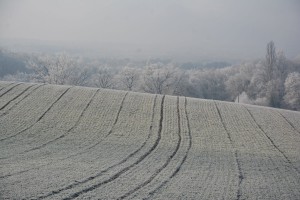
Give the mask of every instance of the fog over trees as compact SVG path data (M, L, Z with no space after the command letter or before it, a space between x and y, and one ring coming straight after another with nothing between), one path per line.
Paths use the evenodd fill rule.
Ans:
M218 68L204 67L195 67L187 69L185 66L171 61L167 62L163 62L158 59L150 61L144 63L131 61L130 59L119 60L115 59L109 60L86 58L76 56L72 56L65 53L53 54L42 54L14 53L1 50L2 60L7 57L12 61L3 62L2 66L9 66L13 63L21 63L25 67L16 69L12 74L9 68L2 67L1 76L1 80L33 82L64 85L73 85L106 88L158 94L179 95L206 99L210 99L230 101L281 108L286 108L296 110L300 110L300 62L287 59L282 51L277 51L274 41L270 41L266 46L266 51L265 58L241 63L230 66Z

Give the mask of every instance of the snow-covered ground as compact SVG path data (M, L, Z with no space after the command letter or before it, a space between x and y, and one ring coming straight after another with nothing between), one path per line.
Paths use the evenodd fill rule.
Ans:
M300 113L291 111L217 101L147 94L91 88L8 82L0 82L0 199L151 199L300 199Z

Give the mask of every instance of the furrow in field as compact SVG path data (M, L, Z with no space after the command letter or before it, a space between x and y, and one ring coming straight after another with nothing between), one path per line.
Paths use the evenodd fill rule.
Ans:
M65 132L61 135L51 140L36 147L29 149L23 152L25 153L36 150L38 150L50 144L54 143L70 134L71 131L77 127L79 123L85 112L90 105L95 96L99 90L100 89L96 90L92 96L88 101L88 102L80 114L80 115L73 126L71 127Z
M81 154L87 153L94 147L98 145L104 140L106 135L115 126L115 122L118 117L120 108L125 97L127 93L124 93L124 95L119 95L124 92L111 93L105 90L102 90L98 93L97 93L90 105L87 109L79 124L71 130L70 129L70 134L60 140L59 139L57 144L49 146L53 155L49 155L59 159L61 161L68 159L72 161L72 160L77 158L76 155L80 158L82 157ZM67 146L68 148L57 149L57 146L61 148L61 146ZM112 115L110 112L117 113Z
M43 175L48 175L49 166L46 165L52 162L53 165L60 163L60 156L52 155L51 152L57 152L64 151L69 147L73 147L68 153L73 153L76 146L77 145L70 140L70 146L63 140L72 138L70 134L60 141L56 141L60 144L50 144L44 148L37 151L30 152L24 156L17 158L13 161L8 162L6 166L2 169L6 171L11 171L16 173L15 177L9 176L6 177L7 180L2 181L4 188L7 183L12 183L13 185L20 186L28 182L27 178L23 179L23 177L34 176L30 181L36 181L33 187L38 188L39 183L44 183L43 180L48 180L51 185L51 179L55 180L55 177L51 177L51 173L44 179L42 179ZM80 91L75 92L73 88L68 94L68 98L65 98L58 104L43 118L43 122L38 125L45 126L47 132L43 133L50 136L57 133L51 129L47 129L47 123L53 124L55 127L59 127L66 130L72 121L73 120L75 122L79 114L87 103L89 98L94 94L94 89L83 88L79 87ZM83 124L88 124L79 130L85 130L89 127L96 132L101 138L101 135L97 133L99 129L94 127L94 125L100 125L97 127L108 126L113 119L106 113L102 113L102 111L115 111L109 105L116 106L116 104L120 105L119 100L120 93L112 93L115 95L110 95L110 92L98 93L96 99L92 102L93 106L88 108L88 113L83 118ZM73 130L72 134L76 134L77 138L74 138L78 143L82 143L86 140L81 140L82 136L85 136L84 132L77 133ZM40 173L39 169L41 166L46 164L44 169L45 173L40 176L35 176ZM20 189L20 195L17 193L12 195L14 196L18 195L17 199L21 197L26 197L24 193ZM30 171L27 168L38 167L37 169ZM100 122L105 121L106 123L97 124L98 120ZM16 171L22 170L23 174L16 172ZM103 117L103 118L99 118L99 112ZM78 126L83 126L81 121ZM111 97L115 98L109 101L110 96ZM38 131L35 135L41 135ZM75 160L75 167L78 166ZM87 131L85 135L89 135ZM55 123L50 123L51 120ZM102 101L106 99L105 103ZM97 112L94 110L100 110ZM108 120L104 120L105 117ZM67 181L70 179L64 179ZM35 145L34 141L32 144Z
M1 102L0 105L0 111L4 109L4 108L10 104L15 100L25 93L26 92L31 88L36 85L32 84L34 85L31 85L27 84L23 86L26 87L22 89L24 90L20 90L20 89L14 93L16 93L17 94L9 95L11 96L7 99L6 100L5 98L6 102Z
M4 179L10 177L10 176L19 175L23 173L27 172L33 169L37 169L36 168L32 168L30 169L24 170L9 174L3 175L0 176L0 179Z
M237 151L237 155L239 166L243 173L243 180L240 185L240 199L246 199L254 196L259 199L294 199L300 195L300 191L299 187L300 181L300 176L295 170L287 161L280 151L276 148L272 142L257 124L244 106L239 104L217 102L224 123L231 136L232 141ZM257 121L259 117L254 114L261 115L266 112L262 112L262 108L247 106ZM272 129L277 126L275 121L270 120L268 126L273 127ZM270 114L266 116L270 118Z
M64 199L72 199L77 197L83 194L87 193L96 189L115 180L123 174L132 168L143 160L156 148L159 143L161 139L162 124L163 118L163 112L164 102L165 97L164 95L161 101L160 112L159 126L158 129L158 133L154 143L149 145L147 150L140 155L139 156L134 162L129 165L117 170L118 170L117 173L112 172L112 175L108 174L108 178L106 177L102 178L102 180L100 183L96 178L96 183L92 184L90 184L90 186L73 193L66 195L65 195ZM101 172L97 175L101 176L103 174L100 174ZM92 183L92 180L88 181Z
M179 164L173 171L169 176L167 180L164 181L160 184L154 189L152 191L148 192L148 195L142 199L147 199L151 198L157 193L165 186L178 174L181 169L183 165L186 161L190 150L192 146L192 138L189 119L187 112L187 100L185 96L184 101L184 116L186 119L186 123L188 135L188 145L186 150L184 153L184 155ZM180 125L180 117L178 117L178 122ZM134 196L139 198L139 196L138 195ZM179 105L178 107L178 114L179 112Z
M89 143L84 144L80 146L77 151L73 151L68 155L63 157L58 160L61 161L72 159L76 159L76 157L81 157L82 154L86 154L101 143L105 138L111 134L117 122L124 103L125 99L128 94L128 92L126 92L123 96L117 111L115 112L117 113L114 119L106 119L106 121L112 121L114 122L110 125L105 124L107 123L102 124L102 126L108 127L110 129L105 133L104 131L100 130L101 131L101 136L100 138L95 138L91 144ZM88 130L89 131L87 132L92 131L87 129L90 127L86 126L84 127L86 128L80 128L79 126L79 130L74 130L75 128L71 130L71 132L80 134L84 131ZM101 101L106 104L110 104L108 98L105 98L106 95L105 91L101 91L104 93L98 95L103 95L104 98ZM93 137L97 136L98 130L99 132L98 128L93 128L93 133L90 135ZM98 105L96 104L101 104L101 102L97 102L96 98L93 104ZM102 117L106 117L103 115L107 115L110 113L106 112L106 114L102 114ZM100 124L98 125L101 127L101 121L99 118L99 121L97 120ZM88 121L89 114L87 114L86 120ZM91 112L96 108L91 108L90 111ZM110 110L106 108L107 112L108 111ZM96 120L97 118L98 117L93 118ZM85 124L83 121L81 124ZM92 124L91 121L90 124ZM106 134L104 135L102 135L102 134Z
M31 128L42 119L45 115L55 104L56 103L60 100L63 95L68 92L70 88L68 88L61 94L60 94L58 98L47 108L45 112L42 113L42 115L40 115L34 123L22 130L16 133L6 137L0 139L0 142L2 142L8 139L10 139L17 136L17 135L21 134Z
M178 138L175 149L172 153L168 158L165 163L152 174L149 178L126 193L121 196L120 196L116 199L124 199L130 196L136 192L149 184L165 169L171 161L178 151L181 144L182 137L181 136L181 125L180 121L179 104L179 97L177 97L176 107L177 119L177 123L178 127L177 134Z
M11 182L17 180L17 184L23 182L19 179L39 173L42 176L29 180L35 183L31 185L39 185L42 189L36 191L41 191L45 194L52 190L65 186L72 183L72 179L80 181L85 177L95 174L100 165L102 169L110 164L119 162L125 156L131 153L127 147L121 152L117 152L113 146L108 145L106 141L82 155L74 157L70 159L62 159L68 154L81 151L92 144L103 138L111 128L119 109L121 101L124 96L125 92L112 92L104 89L97 97L88 110L79 126L74 130L72 134L58 141L58 144L51 144L40 151L32 152L25 162L32 159L30 163L35 161L33 166L50 161L54 160L54 163L32 171L26 172L21 176L17 175L12 177L8 177L7 182ZM137 121L132 124L131 138L129 142L135 144L134 139L138 139L140 135L142 140L145 140L150 126L151 113L154 96L150 95L139 95L139 99L134 95L130 95L130 98L125 100L126 103L125 110L120 112L121 121L119 119L113 133L127 129L126 126L131 126L131 122L124 127L124 122L131 121L130 115L135 120L145 119L147 123L140 123ZM51 180L51 186L46 182L40 185L39 183L44 175L47 180ZM104 153L108 156L106 160L100 159L95 161L96 157ZM61 173L61 170L54 170L57 168L61 169L64 168L71 173ZM139 116L139 111L141 104L144 110L141 116ZM119 143L122 143L120 136L116 136L110 140L113 141L119 137ZM145 127L142 134L136 134L143 127ZM128 110L129 104L137 105ZM104 152L107 146L110 152ZM130 145L135 148L138 145ZM73 177L66 179L65 176ZM47 172L52 169L50 174ZM98 164L101 160L102 164ZM120 160L116 160L118 157ZM83 172L77 172L81 170ZM107 139L111 137L110 135Z
M232 148L220 120L216 120L218 117L215 107L212 101L201 101L188 98L186 107L188 116L185 115L185 106L182 105L181 128L183 135L183 140L187 141L182 145L184 150L179 158L178 163L180 164L185 155L186 150L188 150L189 142L189 129L188 124L190 124L190 130L193 138L193 142L185 161L176 175L166 184L162 181L157 184L153 183L149 191L146 190L147 187L142 189L147 191L149 193L145 193L139 192L128 198L137 199L149 198L152 199L234 199L236 195L235 192L237 183L235 183L237 179L234 155ZM162 185L152 196L147 196L154 189ZM170 176L176 171L177 167L173 167L169 172ZM217 192L212 188L217 188Z
M13 144L6 144L10 146L8 149L4 143L2 151L4 155L9 155L5 158L11 158L5 162L10 164L9 170L13 171L13 165L17 163L21 163L26 164L21 162L26 158L26 162L32 159L36 159L37 161L40 157L39 152L41 155L45 154L41 149L46 147L48 145L53 144L59 140L55 138L59 138L61 139L68 135L78 124L90 103L92 99L96 94L96 91L93 89L83 89L79 87L73 87L68 93L63 96L57 104L53 106L43 118L35 125L34 129L31 129L18 136L13 139ZM36 169L37 164L32 165L30 162L29 165L32 169ZM19 170L16 172L6 174L10 176L13 174L20 174ZM36 149L40 150L35 154L30 152ZM28 171L28 169L24 170L25 166L24 164L22 171ZM49 157L49 152L47 154ZM2 161L3 165L5 163Z
M300 195L300 156L300 114L297 112L239 104L189 98L136 93L132 92L90 88L46 85L42 86L37 84L28 88L30 84L9 83L0 81L0 94L6 93L0 98L0 141L1 160L0 165L0 199L225 199L297 199ZM1 141L1 138L5 138L26 129L22 134Z
M10 86L15 84L15 82L4 82L3 86L0 90L0 94L2 94L2 92L3 92L8 88L6 87L10 87ZM3 83L2 81L1 83Z
M44 85L45 84L40 84L38 85L33 85L37 87L32 88L34 87L32 87L30 88L16 99L14 101L10 102L10 104L6 106L4 107L6 108L2 108L0 115L0 117L1 117L8 114L11 109L12 109L20 103L29 96L36 90Z
M91 188L97 184L92 184L89 188L93 189L79 195L79 198L94 198L113 199L131 197L131 196L141 192L145 195L146 193L154 189L170 177L180 163L188 145L187 132L185 129L185 137L182 137L177 126L182 126L178 124L179 113L182 115L182 112L178 113L177 106L178 99L175 97L166 96L164 101L163 110L161 110L161 120L163 117L163 121L160 121L161 126L160 130L161 134L159 143L151 151L146 157L142 157L138 162L131 166L129 170L115 179L115 180L95 188ZM182 110L183 106L179 109Z
M7 87L0 91L0 97L4 96L6 94L12 90L16 87L22 84L23 83L14 83L16 84L11 84L7 86Z
M300 113L298 112L285 110L283 111L278 111L280 110L276 111L285 119L287 123L289 123L291 127L293 127L294 130L300 134Z
M265 135L269 139L272 144L282 155L291 166L293 168L300 174L300 160L299 156L300 150L300 138L297 130L284 118L283 118L281 114L274 110L266 110L262 112L249 106L250 107L245 107L259 128Z
M239 179L238 183L237 198L235 199L239 200L241 197L241 185L244 178L244 176L241 168L241 164L240 160L238 156L238 151L234 145L231 135L227 128L225 123L224 122L223 118L220 112L220 110L216 102L215 101L215 105L219 116L225 130L227 134L231 144L234 149L235 153L234 153L237 166L239 175L238 177Z
M0 92L6 87L15 83L13 82L0 81L0 85L1 89L0 87Z
M89 100L94 93L94 89L75 87L52 109L45 117L42 122L37 125L36 129L29 132L27 131L28 138L23 135L19 138L21 143L17 147L24 149L34 146L45 141L50 140L59 134L63 134L69 131L70 137L67 135L60 140L55 141L60 144L49 143L50 147L39 151L28 152L26 157L22 155L14 158L14 160L10 159L5 175L1 176L0 178L4 178L12 176L16 176L26 172L36 171L44 167L48 167L51 163L54 165L63 160L62 157L66 157L66 155L77 151L78 141L83 142L81 133L77 134L75 130L79 126L83 127L79 131L87 130L87 127L92 127L93 132L98 131L98 128L102 126L104 127L108 126L109 121L114 120L109 117L105 119L100 116L103 115L103 117L107 115L107 111L112 110L109 105L104 103L103 100L113 105L115 100L111 102L104 100L110 97L106 91L98 92L97 97L93 101L86 112L88 112L84 118L78 121L79 124L75 125L75 122L82 112L84 107L87 106ZM70 150L66 152L68 145L65 141L73 137L75 133L76 133L77 138L73 138L77 143L70 144ZM105 113L98 112L94 111L99 109ZM97 122L101 122L105 122L98 125L97 127ZM57 152L62 152L62 155L55 153ZM101 115L91 115L99 113ZM20 163L22 163L22 168L20 168ZM26 140L28 144L24 145ZM59 131L55 129L59 127ZM47 133L51 131L51 135ZM86 126L81 126L86 123ZM27 159L22 162L24 158ZM86 134L88 138L90 136ZM46 160L42 162L41 160ZM96 105L100 106L95 107ZM55 128L48 128L53 127Z
M75 154L73 154L67 157L68 158L69 158L83 154L89 151L94 148L98 145L107 137L112 133L115 126L118 121L120 113L123 107L124 101L126 97L128 94L128 92L126 92L125 95L124 95L122 100L118 111L115 119L113 125L112 125L110 130L108 132L104 137L105 138L101 138L101 140L86 148L82 151L78 152Z
M60 136L52 140L37 147L29 149L30 150L25 150L25 152L30 152L30 151L42 148L59 140L60 139L64 138L66 136L75 129L78 125L85 112L88 108L92 102L92 101L95 97L97 93L96 91L92 97L91 97L89 101L85 106L75 124L67 130L67 132ZM35 167L24 170L19 171L2 176L0 176L0 178L5 178L16 175L19 175L26 172L34 170L37 170L43 167L48 166L51 164L54 164L58 161L52 161L49 163L43 164ZM82 96L87 95L83 93L77 94L70 93L72 94L69 95L78 96ZM74 102L70 102L69 98L68 100L67 98L67 103L77 107L78 105L77 106ZM56 113L56 117L60 119L57 120L63 120L61 119L68 117L66 116L58 117ZM66 158L61 158L57 160L60 161L61 161L73 156L69 156ZM61 108L57 108L60 109L65 108L68 106L66 105L62 105ZM71 110L71 108L67 108L67 110ZM74 117L74 113L73 112L72 117ZM94 101L93 103L98 103ZM74 156L77 154L73 155Z
M147 137L140 147L126 157L122 160L117 163L110 166L102 170L96 174L87 178L84 179L76 182L65 187L52 191L49 193L45 195L38 197L38 199L43 199L60 193L66 190L68 190L88 182L103 175L104 174L114 170L118 167L122 165L127 162L137 154L140 153L147 144L149 141L153 136L153 131L155 111L157 99L157 95L155 95L155 96L152 107L151 120L149 128Z
M129 199L234 199L235 197L237 175L236 165L232 148L222 125L218 117L214 104L208 101L201 101L188 98L186 104L183 100L180 104L182 144L177 154L165 170L148 185L128 198ZM190 130L193 143L189 149L190 141L189 130ZM217 187L218 193L211 188ZM185 111L186 106L187 112Z
M3 141L21 133L33 126L37 121L41 120L41 119L49 109L51 109L52 105L59 100L59 99L66 91L65 87L44 86L44 90L40 90L32 95L29 96L26 100L19 104L15 110L11 110L8 114L0 118L0 123L2 130L0 141Z

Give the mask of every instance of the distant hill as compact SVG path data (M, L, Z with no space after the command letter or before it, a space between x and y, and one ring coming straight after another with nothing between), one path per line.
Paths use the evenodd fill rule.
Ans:
M8 82L0 82L0 199L164 199L300 199L300 112L291 111L218 101L111 90L92 88Z

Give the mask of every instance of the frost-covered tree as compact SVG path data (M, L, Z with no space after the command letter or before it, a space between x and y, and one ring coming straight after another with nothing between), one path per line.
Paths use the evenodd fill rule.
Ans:
M268 82L272 80L273 79L276 66L277 57L276 56L276 50L275 45L273 41L271 41L267 44L266 51L266 55L264 67L265 75L265 81Z
M72 75L69 77L68 84L72 85L83 86L88 86L89 80L91 76L91 70L90 70L86 67L81 67L77 66L72 68Z
M207 70L197 71L193 76L191 79L193 86L197 92L197 97L206 99L227 100L228 100L228 93L226 89L225 83L227 79L227 77L225 73L219 69L215 70Z
M194 91L190 82L189 75L189 74L184 72L184 71L177 69L176 68L173 78L171 88L172 95L183 96L192 96Z
M157 94L169 94L170 92L170 88L173 82L174 70L170 68L149 67L148 67L144 72L143 77L142 90L145 92Z
M114 74L109 69L105 68L103 69L98 69L94 75L93 74L92 80L92 84L96 86L96 87L103 88L110 88L110 89L114 88L115 84L114 79Z
M49 56L45 55L31 55L29 60L27 62L28 68L32 70L33 71L31 79L34 82L38 82L47 83L49 79L49 71L51 59Z
M121 89L126 89L124 90L132 91L135 87L136 89L140 76L139 71L137 69L133 68L126 67L120 72L119 77L119 81L121 85Z
M244 92L246 93L248 89L248 87L250 83L252 74L250 70L249 69L249 65L245 64L238 66L237 72L228 76L228 80L225 82L227 90L228 90L230 94L232 99L233 99L237 98L237 102L239 102L239 96Z
M48 55L41 55L35 56L30 59L28 63L30 69L34 71L33 77L32 77L34 81L47 83L54 84L59 84L61 85L68 84L69 79L72 75L72 68L75 64L74 60L71 59L68 55L64 54L60 54L52 56Z
M300 73L296 72L292 72L294 73L290 73L287 78L284 85L285 85L285 93L284 100L287 105L292 109L296 110L300 110Z
M273 107L281 107L282 105L284 91L283 87L285 76L285 59L283 53L277 55L275 45L273 41L272 41L267 44L265 60L262 64L258 64L262 67L261 68L257 68L254 73L254 75L251 80L250 87L251 92L248 95L254 99L263 99L265 100L264 104Z
M275 43L271 41L267 46L265 59L238 64L220 69L212 68L199 68L195 65L193 69L183 69L170 61L152 60L144 67L144 62L138 61L112 59L73 57L66 54L37 54L33 55L25 54L15 56L23 60L27 60L29 70L24 71L23 73L16 71L12 74L1 78L4 80L39 82L45 83L92 86L104 88L121 89L131 91L141 91L151 93L188 96L209 99L228 100L233 101L237 98L237 102L246 102L265 106L280 107L298 109L297 96L297 84L290 80L298 80L295 75L291 75L287 78L288 74L295 72L300 73L300 63L296 61L287 59L282 51L276 52ZM6 65L6 61L1 64ZM105 66L100 68L97 66Z
M90 77L90 70L86 67L84 67L82 63L79 63L76 59L69 56L63 53L64 54L52 55L32 55L28 61L28 66L33 72L31 75L31 81L35 82L39 82L53 84L66 85L64 84L73 85L79 85L83 86L87 84Z
M169 66L151 66L145 69L143 75L143 79L141 85L142 91L150 93L161 94L165 94L183 96L190 96L190 91L192 90L191 85L189 81L189 74L171 65L167 65Z

